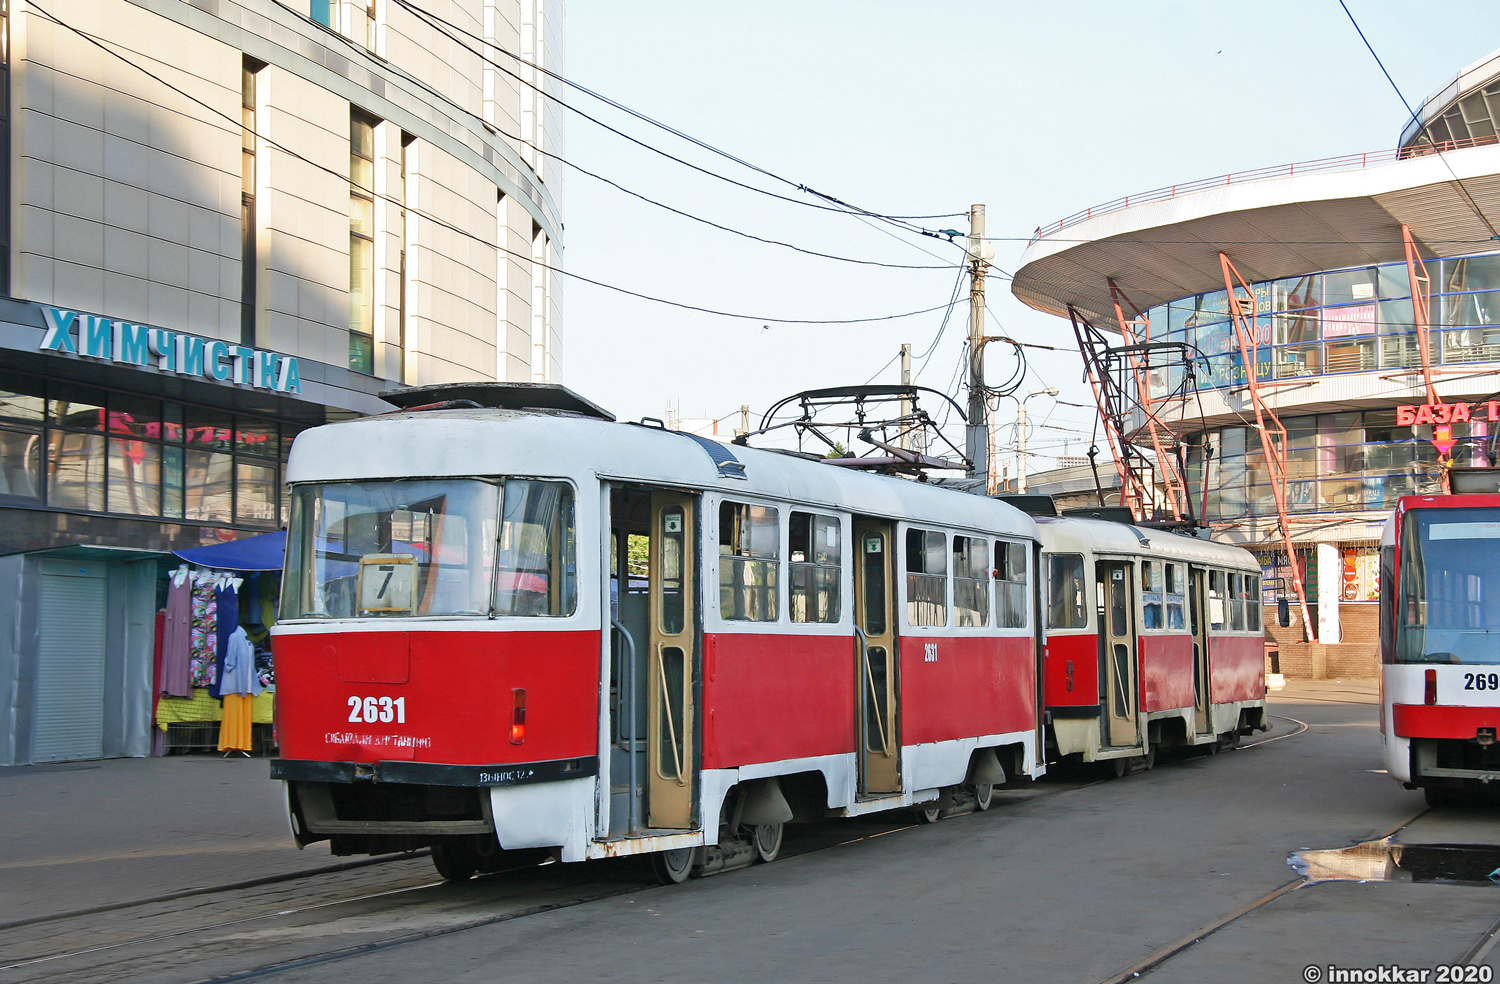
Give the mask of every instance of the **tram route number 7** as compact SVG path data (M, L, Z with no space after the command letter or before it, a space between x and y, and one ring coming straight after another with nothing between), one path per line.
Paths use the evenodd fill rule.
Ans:
M405 697L392 698L388 697L366 697L350 696L347 700L350 711L348 721L354 723L405 723Z

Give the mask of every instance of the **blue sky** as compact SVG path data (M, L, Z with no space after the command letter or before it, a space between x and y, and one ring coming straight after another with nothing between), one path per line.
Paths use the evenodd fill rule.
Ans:
M984 203L999 271L1014 270L1031 230L1078 210L1132 193L1221 173L1393 147L1407 114L1336 0L1255 3L769 2L734 4L662 1L647 5L567 0L566 74L572 79L794 183L786 186L579 96L577 107L687 161L795 199L816 202L798 183L879 213L907 215L958 213ZM568 281L565 290L564 383L627 419L662 415L670 402L687 417L721 417L749 403L756 419L775 400L802 388L899 379L895 364L879 372L906 341L920 354L938 335L942 312L861 326L788 326L688 312ZM667 213L572 171L565 189L565 267L583 276L687 304L766 317L828 319L875 317L945 304L954 288L956 269L897 270L825 260L733 236ZM565 141L569 159L638 193L720 224L815 251L889 263L954 264L961 251L944 243L746 191L687 169L570 114ZM1405 3L1345 0L1413 106L1500 44L1500 4L1478 2ZM1034 352L1023 393L1056 385L1063 400L1090 403L1067 323L1015 302L1002 276L992 276L986 293L993 320L986 331L1070 349L1061 353ZM1037 397L1029 403L1036 452L1082 454L1091 438L1095 413ZM954 394L968 314L962 299L918 381ZM957 216L918 222L927 228L968 228ZM1014 402L1006 400L997 419L1014 420Z

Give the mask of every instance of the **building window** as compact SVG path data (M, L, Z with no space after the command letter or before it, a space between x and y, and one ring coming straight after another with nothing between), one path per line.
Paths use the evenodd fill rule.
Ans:
M9 58L10 50L10 21L9 16L11 0L0 0L0 292L8 296L10 292L9 268L10 228L10 208L11 167Z
M284 513L281 479L285 454L295 429L272 421L116 391L105 391L0 372L0 502L68 510L267 528L277 528Z
M906 538L907 609L909 623L914 626L942 626L947 624L947 570L946 535L940 532L908 528Z
M256 343L256 320L258 265L256 232L257 142L257 74L265 65L246 56L242 69L242 234L241 344L253 348Z
M840 521L837 517L798 512L791 512L789 529L790 601L791 621L799 623L837 623L840 617L841 541Z
M721 617L727 620L770 622L778 620L779 519L777 510L771 507L724 501L719 506L719 568Z
M351 115L350 138L350 266L349 369L369 376L374 373L374 121L356 112Z

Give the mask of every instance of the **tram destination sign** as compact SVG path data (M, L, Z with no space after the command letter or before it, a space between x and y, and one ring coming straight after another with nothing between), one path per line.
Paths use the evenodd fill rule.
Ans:
M158 371L196 377L229 385L243 385L275 392L301 395L301 384L297 358L214 339L207 339L181 332L47 306L43 308L46 330L38 350L114 363L144 367L154 364Z
M1396 406L1396 426L1437 425L1468 422L1472 420L1500 421L1500 401L1491 400L1472 403L1401 405Z

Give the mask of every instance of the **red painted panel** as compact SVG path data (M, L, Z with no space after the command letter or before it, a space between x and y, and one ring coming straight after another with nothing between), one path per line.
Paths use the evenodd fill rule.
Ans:
M316 634L279 634L274 637L279 738L283 757L306 760L367 762L405 760L450 764L497 764L564 759L597 754L600 634L595 632L371 632L341 631ZM526 690L526 739L520 746L509 743L515 688ZM348 682L348 677L389 678L397 651L408 654L409 678L405 683ZM393 703L366 722L364 698L389 698ZM358 668L365 652L371 655L371 671L363 674ZM349 699L361 698L357 721Z
M1213 703L1221 703L1251 700L1265 699L1265 667L1264 640L1262 636L1211 636L1209 646L1210 698Z
M855 644L852 637L758 634L710 634L705 636L702 728L704 768L714 769L828 754L851 753L855 747Z
M1397 736L1409 738L1445 738L1473 740L1479 728L1500 728L1500 706L1481 707L1393 704L1394 731Z
M1142 711L1149 712L1195 706L1195 697L1193 683L1193 644L1191 635L1153 635L1143 634L1139 636L1141 705Z
M1090 633L1071 635L1052 635L1048 638L1045 664L1044 691L1046 706L1094 706L1100 703L1098 680L1098 636ZM1068 687L1071 670L1072 687Z
M947 637L914 636L901 638L901 741L907 745L983 735L1032 730L1036 727L1036 671L1033 640L1028 637ZM936 646L935 658L928 659L928 646Z

